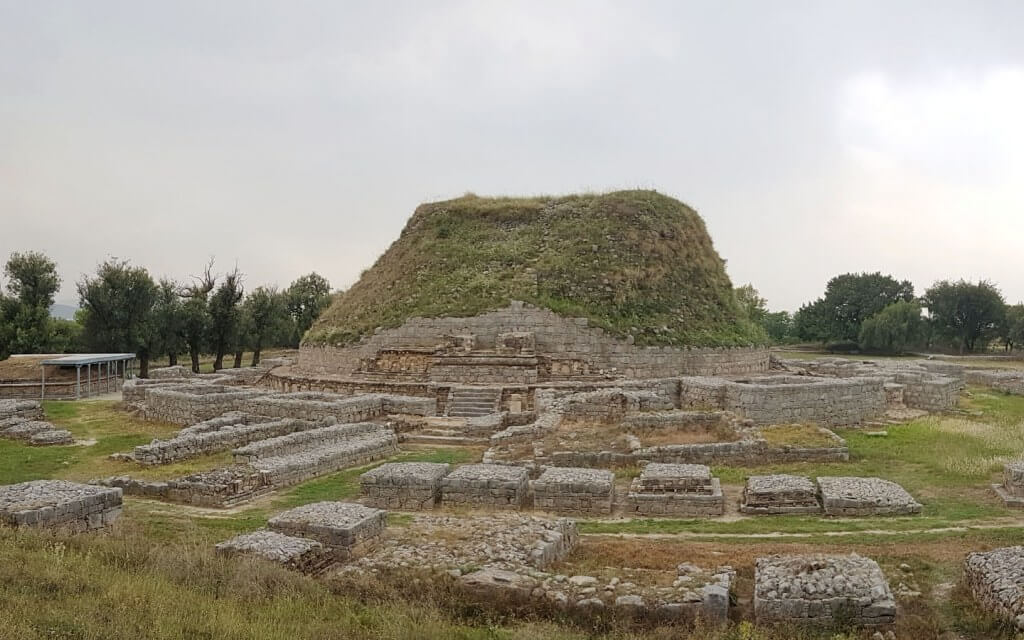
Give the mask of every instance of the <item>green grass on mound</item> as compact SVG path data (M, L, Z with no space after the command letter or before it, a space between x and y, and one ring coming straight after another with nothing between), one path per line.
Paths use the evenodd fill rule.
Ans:
M653 191L625 191L605 194L530 198L482 198L470 195L455 200L420 205L399 237L355 285L337 297L304 339L306 343L343 345L351 343L381 327L395 327L412 317L469 316L506 307L512 299L529 302L566 316L583 317L618 336L633 335L639 345L744 345L766 341L761 329L743 318L734 299L732 285L699 215L683 203Z

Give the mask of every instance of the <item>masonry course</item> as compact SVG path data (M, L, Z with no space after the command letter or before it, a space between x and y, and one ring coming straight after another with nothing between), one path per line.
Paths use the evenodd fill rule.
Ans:
M112 524L121 515L122 491L118 489L58 480L38 480L0 487L0 522L12 526L55 527L77 532L104 528Z
M379 508L405 510L433 509L440 501L442 480L450 471L450 465L446 463L402 462L400 463L386 463L360 475L361 498L364 503Z

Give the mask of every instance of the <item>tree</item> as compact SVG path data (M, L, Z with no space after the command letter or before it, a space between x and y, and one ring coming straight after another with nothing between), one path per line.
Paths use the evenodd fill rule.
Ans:
M794 338L794 322L790 313L786 311L766 313L761 324L765 331L773 342L779 344L789 342Z
M210 298L208 306L209 320L209 343L215 355L214 370L219 370L223 368L224 355L235 346L238 336L238 327L240 312L239 304L243 298L242 275L236 267L232 272L228 273Z
M799 313L803 317L798 328L804 330L800 338L827 341L857 342L863 322L889 305L902 300L910 302L914 299L913 284L908 281L898 281L891 276L877 273L842 274L833 278L828 282L824 297L802 307Z
M928 309L935 335L947 340L951 345L959 348L960 352L973 352L977 347L986 345L989 340L997 336L1006 316L1005 302L997 287L989 281L981 280L976 284L961 280L954 282L944 280L936 283L924 294L923 303Z
M83 331L83 326L76 321L53 317L50 321L50 341L48 351L55 353L77 353L85 350Z
M82 313L84 342L91 350L111 352L134 352L140 361L140 377L148 377L148 368L155 341L155 328L153 310L157 297L157 286L145 268L131 266L128 261L110 260L99 265L95 278L86 276L77 284Z
M1002 336L1005 346L1008 351L1012 351L1015 347L1024 343L1024 304L1018 304L1006 307L1005 319L1002 326Z
M795 334L799 339L810 342L828 342L831 329L823 298L814 302L802 305L793 317L793 329Z
M200 369L199 361L201 352L206 348L210 329L210 319L208 305L209 295L216 285L216 280L212 273L214 262L212 258L205 266L202 276L193 276L193 283L179 291L183 300L182 309L182 335L190 356L192 373L199 373Z
M292 317L295 324L296 337L293 343L295 347L330 302L330 285L328 281L317 273L313 272L294 281L284 292L288 312Z
M158 283L156 301L154 305L155 353L164 353L168 355L168 362L171 367L177 365L178 354L184 350L186 345L185 334L186 313L183 304L178 285L173 281L165 278Z
M859 342L862 349L894 354L903 354L912 346L921 344L924 334L924 325L921 308L916 302L899 301L888 306L877 314L865 320L862 325Z
M741 311L754 323L761 325L768 312L766 301L753 286L752 284L747 284L734 289L734 294Z
M281 333L287 322L288 318L284 296L275 287L258 287L248 297L243 305L244 316L247 320L247 331L242 334L248 336L248 346L252 347L253 353L251 365L255 366L259 364L262 348L268 345L273 338Z
M0 324L6 328L0 331L0 352L40 353L51 350L51 327L49 310L61 282L55 263L40 252L31 251L23 253L12 253L4 268L9 297L4 296L0 302Z

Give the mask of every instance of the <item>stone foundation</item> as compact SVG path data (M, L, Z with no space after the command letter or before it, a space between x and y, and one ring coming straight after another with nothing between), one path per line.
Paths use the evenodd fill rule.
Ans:
M744 489L740 512L747 514L801 514L820 513L822 508L818 501L816 488L813 482L807 477L788 475L749 476Z
M997 494L1003 501L1006 506L1014 508L1024 508L1024 461L1015 461L1004 464L1003 480L1003 484L992 485Z
M405 462L407 463L387 463L360 475L360 482L362 501L371 506L386 509L410 510L433 509L441 499L441 486L443 478L449 473L450 465L445 463Z
M535 508L566 515L602 516L611 513L614 493L614 474L610 471L581 468L569 468L549 467L533 482Z
M272 490L269 480L264 475L244 467L199 472L163 482L139 480L125 476L111 477L98 482L103 485L121 488L125 494L157 499L196 506L216 508L228 508L251 500Z
M820 488L823 508L826 515L841 516L892 515L905 515L920 514L922 506L898 484L878 478L868 477L818 477L818 483Z
M301 506L278 514L268 521L268 527L272 531L286 535L314 539L329 549L336 558L347 558L363 548L384 531L388 512L354 503L334 502L319 502Z
M469 464L458 468L442 480L442 501L446 506L465 507L484 507L496 509L522 509L528 500L529 483L527 468L510 466L485 464Z
M703 465L649 463L645 466L640 476L632 481L627 498L627 512L645 516L672 517L701 517L724 515L724 499L718 478L711 477L709 468Z
M305 573L319 573L333 563L332 555L326 551L322 544L314 540L289 536L271 531L261 530L250 533L242 534L215 546L216 553L227 555L253 555Z
M1024 547L1017 546L997 549L983 553L972 553L967 556L964 567L964 582L977 602L985 609L1012 622L1018 630L1024 631Z
M0 487L0 523L15 526L53 527L78 532L103 528L112 524L121 515L122 491L118 489L56 480L39 480Z
M772 556L757 559L755 569L754 611L758 623L777 622L831 626L841 621L861 626L874 626L893 623L896 615L896 604L885 577L876 561L853 554L846 556L816 555Z
M142 465L152 465L163 464L227 450L270 438L314 428L315 424L307 421L293 419L273 420L266 418L256 418L236 412L229 415L200 423L182 431L175 437L169 440L153 440L151 444L134 447L133 458Z

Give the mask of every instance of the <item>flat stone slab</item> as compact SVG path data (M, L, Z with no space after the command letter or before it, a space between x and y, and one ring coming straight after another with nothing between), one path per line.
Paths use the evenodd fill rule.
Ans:
M122 489L76 483L60 480L38 480L12 485L0 486L0 523L18 526L66 526L75 530L99 529L110 524L120 515L122 502Z
M260 530L254 532L243 534L215 545L216 552L224 554L245 554L254 555L305 572L317 571L332 563L322 543L309 539L290 536L267 530Z
M1004 485L996 484L992 485L992 487L995 492L1008 508L1024 509L1024 496L1015 495L1010 493Z
M440 501L442 479L450 472L450 465L446 463L404 462L400 463L387 463L360 475L361 494L364 503L381 508L410 510L431 509Z
M348 550L379 535L386 525L386 511L354 503L336 502L318 502L297 507L281 513L269 520L268 526L273 531L287 535L312 538L321 542L326 546L343 550Z
M812 554L762 557L757 559L755 568L754 609L757 622L782 622L830 625L837 619L849 621L856 625L871 626L894 623L896 604L885 576L876 562L856 554L844 555Z
M697 464L685 464L655 463L647 463L638 479L643 491L677 491L690 492L702 489L706 490L710 487L712 479L710 469L707 465Z
M751 476L747 479L740 508L741 513L758 514L774 514L817 513L822 510L817 497L817 488L811 479L801 476L780 474Z
M614 490L614 472L607 470L566 467L548 467L533 484L535 508L566 514L602 515L611 513Z
M824 511L826 515L848 516L873 515L901 515L920 514L922 507L909 493L896 483L875 477L826 477L818 477Z
M70 431L62 429L51 429L34 433L29 439L29 443L34 446L63 445L71 444L74 442L73 437Z
M663 517L710 517L723 515L725 510L724 496L718 478L711 478L710 486L694 492L672 491L650 491L640 485L640 478L635 478L631 484L627 499L626 511L642 516Z
M995 614L1013 621L1018 630L1024 630L1024 547L1016 546L996 549L988 552L969 554L965 561L964 572L965 582L974 597L982 607Z

